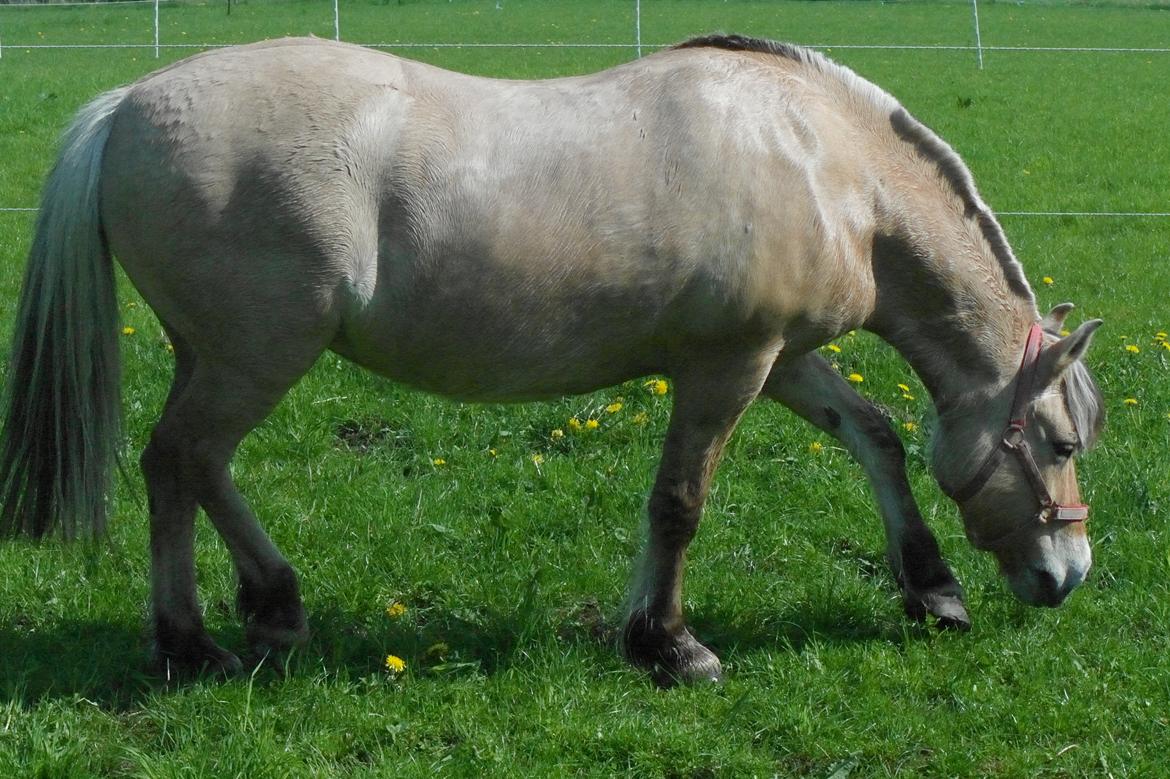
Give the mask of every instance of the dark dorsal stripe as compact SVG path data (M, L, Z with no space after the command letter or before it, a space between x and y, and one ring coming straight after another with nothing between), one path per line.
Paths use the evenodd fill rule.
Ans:
M771 54L810 64L816 56L811 50L791 44L733 34L713 34L694 38L675 45L674 49L697 48L716 48L733 51L746 51Z

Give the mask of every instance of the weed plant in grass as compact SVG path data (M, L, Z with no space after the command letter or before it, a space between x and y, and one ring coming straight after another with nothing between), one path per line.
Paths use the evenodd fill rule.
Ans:
M1003 224L1036 289L1041 308L1072 299L1080 316L1107 320L1088 359L1105 393L1110 418L1102 443L1081 465L1097 559L1088 584L1058 611L1032 611L1012 601L989 560L966 546L952 506L940 496L925 467L930 421L924 389L890 350L865 333L841 337L823 352L899 423L917 496L968 594L974 630L955 636L907 624L881 558L882 532L860 472L835 445L774 405L754 405L732 441L691 555L686 605L697 633L717 649L730 673L724 686L659 692L615 655L613 634L671 399L635 382L589 396L511 407L461 405L405 390L327 355L243 447L234 464L240 487L302 576L314 638L287 658L268 658L242 679L168 682L143 674L148 561L142 481L132 466L117 491L111 537L97 546L0 544L0 769L6 775L413 776L448 775L1162 776L1170 693L1164 638L1170 630L1167 440L1170 433L1170 310L1170 220L1004 217ZM964 154L991 206L1006 211L1168 211L1163 102L1167 55L989 52L981 72L971 51L837 50L829 54L891 91ZM102 8L0 8L0 206L33 206L60 130L84 100L188 53L177 50L26 50L16 43L150 40L149 19L137 5ZM966 4L777 3L646 0L643 4L643 39L662 43L718 28L810 43L971 43ZM632 42L630 2L485 2L343 3L343 38L368 42ZM1166 27L1166 12L1121 3L1099 6L980 4L985 44L1149 46ZM331 18L320 2L251 2L231 6L186 3L163 7L163 41L221 43L290 33L332 35ZM123 282L126 462L136 461L168 387L172 359L152 314ZM632 49L430 49L409 52L437 64L507 78L589 72L633 56ZM228 556L204 522L196 544L209 626L228 646L242 646ZM7 338L32 225L29 213L0 213L0 329ZM386 670L388 654L405 662L400 674Z

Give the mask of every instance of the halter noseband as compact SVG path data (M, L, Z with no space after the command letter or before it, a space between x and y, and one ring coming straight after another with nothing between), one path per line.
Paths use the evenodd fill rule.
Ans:
M1028 407L1030 403L1038 360L1043 344L1043 328L1038 324L1033 324L1028 335L1018 375L1018 381L1008 425L1003 434L1000 444L991 451L976 474L961 488L950 493L950 497L958 503L962 503L974 497L986 484L1008 453L1014 454L1021 464L1024 473L1040 505L1036 518L1042 525L1051 522L1084 522L1088 519L1089 507L1082 504L1060 504L1053 499L1045 483L1025 436ZM997 546L1017 531L1013 530L992 542L985 542L984 546Z

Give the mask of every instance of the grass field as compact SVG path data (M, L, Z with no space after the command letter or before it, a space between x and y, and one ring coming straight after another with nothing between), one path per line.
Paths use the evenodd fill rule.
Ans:
M882 562L882 530L860 472L835 445L774 405L753 406L729 448L690 559L686 605L696 633L718 651L729 674L724 686L660 690L618 658L611 643L670 401L635 382L595 395L513 407L461 405L404 390L328 355L241 449L234 466L240 487L301 574L314 637L307 646L242 678L168 684L144 673L148 561L143 487L135 468L119 484L110 539L97 546L0 544L0 775L45 777L557 775L718 776L1164 776L1170 727L1170 455L1170 351L1155 336L1170 329L1170 218L1003 217L1004 226L1045 307L1072 299L1079 317L1107 320L1088 359L1106 395L1109 421L1103 441L1081 466L1097 560L1089 582L1058 611L1032 610L1013 601L988 558L968 547L953 508L926 472L927 395L895 353L865 333L840 338L839 367L866 377L860 389L902 421L916 495L967 593L974 629L958 636L908 624ZM889 90L963 153L991 207L1004 211L1170 211L1166 53L989 52L980 71L973 51L835 49L829 54ZM149 9L115 5L107 8L0 8L0 207L33 206L61 128L85 99L189 53L170 49L80 50L22 49L19 44L150 41ZM970 6L958 3L644 1L643 41L662 44L715 28L810 43L971 44ZM343 6L343 38L361 42L632 42L630 2L347 2ZM979 5L987 45L1166 47L1170 12L1144 3ZM251 2L164 7L163 42L228 43L291 33L333 34L328 3ZM169 382L171 360L150 312L124 283L126 460L135 463ZM458 69L514 78L588 72L633 57L631 49L412 49L408 55ZM243 650L228 557L209 526L200 523L198 554L208 627L227 647ZM0 212L0 337L8 338L33 215ZM600 421L594 431L551 438L573 416ZM388 653L406 661L399 676L383 668Z

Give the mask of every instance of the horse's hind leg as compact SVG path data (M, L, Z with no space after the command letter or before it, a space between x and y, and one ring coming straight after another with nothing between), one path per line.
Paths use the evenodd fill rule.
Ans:
M676 681L719 680L722 668L716 655L695 639L686 627L682 610L682 580L686 549L695 534L713 473L725 444L745 408L757 395L774 355L719 356L672 372L675 385L674 403L661 462L648 505L648 538L634 577L622 639L625 655L635 664L648 669L661 685Z
M169 331L175 349L176 372L162 415L141 458L148 497L150 518L151 578L152 610L155 660L168 671L172 663L182 667L209 668L230 672L239 671L241 664L236 656L216 644L206 632L197 598L194 553L194 522L198 506L197 498L185 474L181 429L175 424L175 410L189 383L194 366L194 358L186 344Z
M263 371L257 363L242 369L193 354L182 338L174 338L177 361L176 379L163 414L141 459L151 505L152 601L157 659L194 667L211 666L231 671L241 667L238 658L214 644L203 625L195 588L193 527L197 504L201 504L228 547L240 578L240 601L251 641L269 646L285 645L305 637L307 630L295 573L256 521L232 483L227 465L242 438L269 413L281 397L313 361L306 356L293 367Z
M966 628L970 623L963 601L963 590L942 558L936 540L922 519L906 477L904 448L881 411L863 398L822 358L815 354L809 354L773 370L761 393L784 404L811 423L832 435L844 445L864 469L874 491L887 535L887 556L896 579L902 589L906 613L920 622L929 614L938 618L940 626Z

